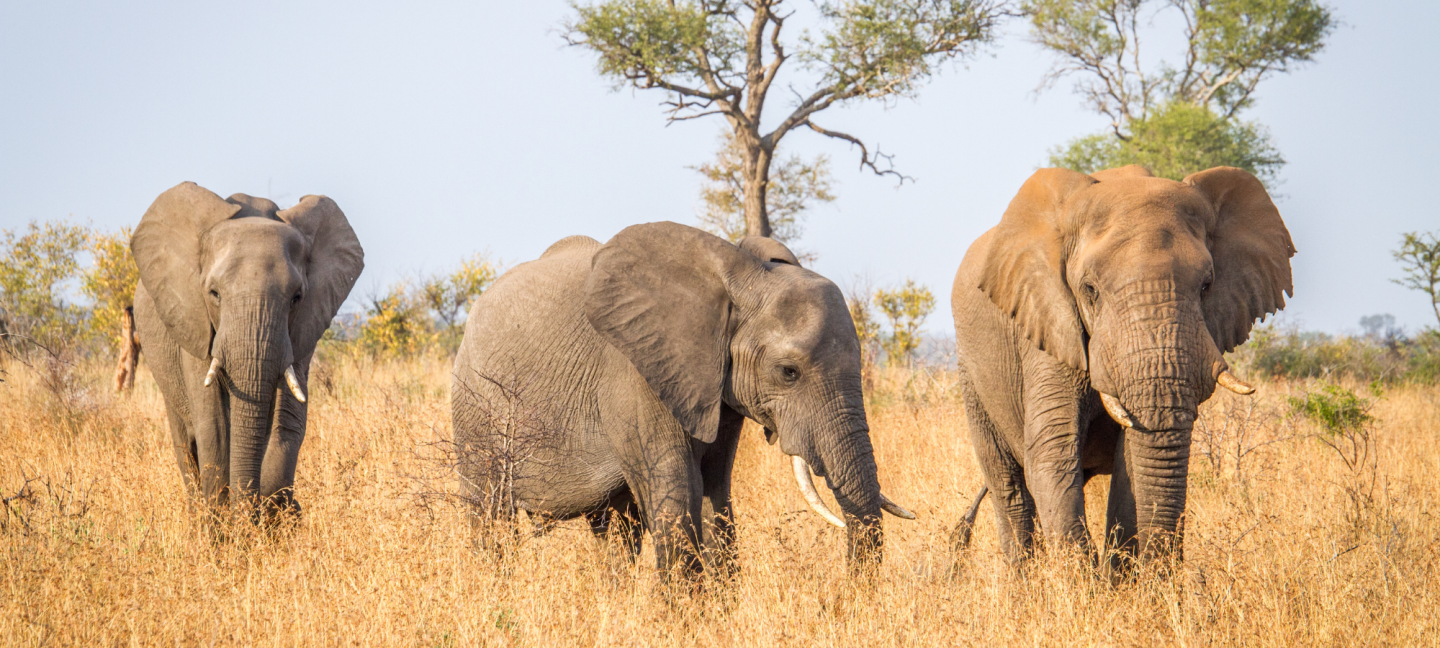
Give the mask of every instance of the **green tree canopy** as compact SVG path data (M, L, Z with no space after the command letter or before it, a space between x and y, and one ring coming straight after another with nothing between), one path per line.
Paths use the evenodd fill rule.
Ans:
M856 136L826 128L814 122L817 114L833 106L859 101L913 97L943 62L973 54L980 45L993 40L995 23L1006 13L1004 0L818 0L819 23L815 31L803 31L799 38L784 38L786 24L794 15L781 0L602 0L587 4L573 4L574 14L563 26L567 43L589 49L598 56L598 72L620 86L663 91L670 122L717 115L725 119L740 156L745 234L771 236L774 228L768 215L771 165L780 140L800 127L860 146L862 168L904 179L878 150L873 154ZM778 121L766 113L767 100L779 73L792 58L798 67L810 73L807 88L790 87L795 102ZM777 125L762 129L762 120Z
M1263 80L1314 60L1337 23L1330 9L1316 0L1029 0L1023 5L1031 20L1032 39L1057 57L1042 86L1047 87L1066 77L1076 77L1075 90L1090 108L1112 120L1108 132L1077 138L1051 154L1050 164L1088 171L1134 163L1147 165L1159 176L1178 177L1213 166L1228 165L1247 169L1271 183L1284 161L1262 125L1237 119L1240 112L1253 104L1256 89ZM1142 28L1160 12L1178 12L1184 23L1184 49L1179 67L1162 60L1148 68L1142 55Z

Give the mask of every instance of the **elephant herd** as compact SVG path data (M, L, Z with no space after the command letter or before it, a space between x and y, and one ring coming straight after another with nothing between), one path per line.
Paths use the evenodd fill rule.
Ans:
M660 571L694 576L732 573L736 556L731 485L742 422L753 420L792 462L799 487L814 510L846 533L851 568L878 563L883 549L882 513L915 518L881 492L862 390L860 346L845 298L836 284L804 267L776 240L750 236L736 245L692 227L662 221L628 227L606 242L573 235L505 273L473 303L453 370L452 413L459 479L473 524L514 518L521 509L540 521L585 518L598 538L616 537L633 558L648 531ZM1282 308L1291 285L1289 232L1261 182L1243 170L1219 166L1173 182L1134 166L1088 174L1043 168L1025 182L997 225L974 242L958 268L952 298L961 383L972 443L996 512L1002 547L1011 561L1023 561L1040 539L1096 553L1087 530L1083 488L1093 475L1112 475L1103 544L1114 561L1178 553L1183 527L1191 430L1198 408L1219 385L1244 395L1254 391L1231 373L1222 355L1245 341L1255 321ZM188 489L209 507L237 509L256 523L299 512L293 481L306 426L306 388L313 351L363 269L363 249L342 211L326 196L307 196L290 209L240 193L224 199L188 181L161 194L141 219L130 244L140 272L125 372L143 346L166 406L175 455ZM816 491L814 477L823 477L841 511L831 513Z

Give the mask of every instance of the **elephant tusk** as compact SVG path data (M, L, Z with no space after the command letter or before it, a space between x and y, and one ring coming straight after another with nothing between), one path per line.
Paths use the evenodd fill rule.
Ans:
M1228 369L1221 372L1216 380L1222 386L1240 395L1252 395L1255 391L1254 387L1235 376Z
M892 501L881 492L881 506L884 511L894 516L908 520L915 520L916 516L914 513L897 504Z
M213 385L214 381L221 366L220 360L217 358L213 358L204 380L204 386L208 387Z
M1130 415L1117 398L1108 394L1101 392L1100 394L1102 402L1108 414L1117 422L1127 428L1134 428L1134 423Z
M288 386L292 394L299 402L304 403L308 402L306 396L301 387L294 369L293 365L286 367L284 376Z
M795 477L801 491L810 507L824 519L839 528L846 528L845 522L829 510L820 497L815 487L808 464L800 456L793 456L792 461Z

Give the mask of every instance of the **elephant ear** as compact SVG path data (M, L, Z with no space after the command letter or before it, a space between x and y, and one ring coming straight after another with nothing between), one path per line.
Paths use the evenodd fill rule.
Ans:
M737 277L766 271L757 258L724 240L697 229L669 222L635 225L622 230L595 254L585 288L584 312L594 329L631 362L637 371L690 435L708 444L717 436L724 377L728 368L733 296L730 287Z
M783 263L798 267L800 264L795 254L784 244L772 238L760 236L747 236L740 241L739 248L753 255L762 261L767 262Z
M306 255L305 286L301 301L294 307L291 338L294 357L298 360L310 357L318 341L328 327L364 268L364 253L356 235L342 211L334 201L324 196L307 195L294 207L278 212L278 218L296 228L306 240Z
M215 194L191 182L184 182L162 193L146 211L131 237L131 249L139 270L140 280L153 300L161 319L170 334L185 352L194 357L204 359L210 356L212 324L206 304L200 265L201 237L211 227L234 216L243 207L225 201Z
M1285 307L1285 295L1293 296L1292 272L1289 260L1296 252L1289 232L1265 187L1252 173L1234 167L1217 167L1188 176L1182 181L1199 191L1213 206L1217 220L1207 236L1214 267L1213 282L1202 302L1209 333L1223 353L1228 352L1244 342L1256 321Z
M1064 219L1064 205L1072 194L1096 183L1093 177L1065 169L1040 169L1027 180L1010 204L995 231L981 274L980 289L1007 315L1013 318L1017 326L1030 341L1068 365L1080 370L1088 370L1084 333L1074 296L1064 277L1066 242L1073 227Z

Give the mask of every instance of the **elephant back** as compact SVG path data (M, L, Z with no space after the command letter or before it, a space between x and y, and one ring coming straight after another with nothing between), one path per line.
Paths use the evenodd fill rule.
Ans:
M593 255L599 244L588 237L569 237L550 247L541 258L518 265L505 273L472 305L452 376L452 405L457 436L484 425L487 412L514 400L558 426L569 426L594 408L594 395L593 382L605 343L587 321L583 309L585 282Z

